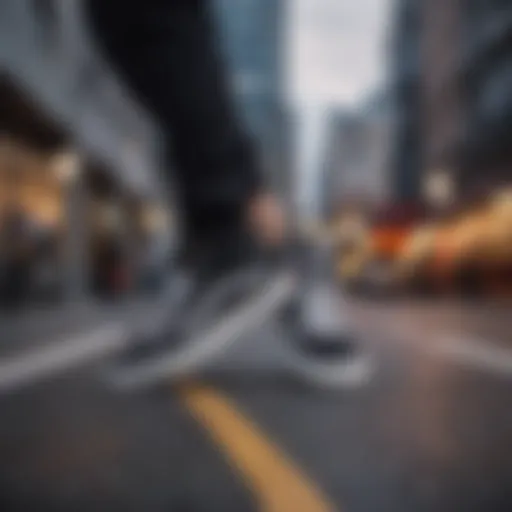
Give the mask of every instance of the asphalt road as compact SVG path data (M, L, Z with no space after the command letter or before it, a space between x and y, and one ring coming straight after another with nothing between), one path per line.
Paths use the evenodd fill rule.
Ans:
M109 388L97 378L98 363L3 394L0 398L0 511L232 511L311 512L333 510L356 512L391 511L496 512L512 510L512 409L509 402L512 389L512 319L509 325L505 308L462 307L458 304L426 304L398 303L386 305L350 302L345 305L351 325L374 354L374 372L370 383L355 389L324 392L305 387L285 373L279 363L278 342L267 328L219 365L218 371L186 383L162 385L145 393L123 394Z

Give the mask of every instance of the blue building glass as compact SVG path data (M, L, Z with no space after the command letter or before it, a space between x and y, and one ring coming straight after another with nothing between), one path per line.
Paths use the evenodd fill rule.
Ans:
M216 0L215 4L222 35L222 45L233 79L233 85L239 102L239 106L253 132L262 140L267 139L273 125L280 94L280 61L279 63L281 26L282 19L281 12L284 3L280 0Z
M510 164L512 157L511 145L512 119L512 5L509 0L468 0L467 9L464 13L464 53L462 61L462 80L465 87L468 120L465 132L466 136L462 150L463 164L466 184L478 183L482 176L490 177L492 173L510 179Z
M394 77L392 91L393 100L396 116L392 162L393 173L392 180L392 196L399 201L415 201L419 199L422 167L421 122L420 110L421 100L421 65L420 50L421 0L400 0L397 5L397 13L393 51L392 73Z
M233 89L235 93L240 113L248 129L259 145L261 159L266 172L270 180L276 188L286 194L289 192L290 184L289 164L290 128L281 99L283 66L280 58L284 23L284 11L286 7L286 0L214 0L214 5L220 29L222 48L232 77Z

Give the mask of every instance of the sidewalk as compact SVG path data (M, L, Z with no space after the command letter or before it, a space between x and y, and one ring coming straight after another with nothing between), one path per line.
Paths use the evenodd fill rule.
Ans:
M12 314L0 312L0 358L10 357L43 346L48 343L57 342L81 334L85 334L106 325L115 323L120 324L136 323L143 320L145 316L152 312L162 308L162 298L152 299L145 299L135 298L114 303L95 301L72 303L42 308L36 308Z

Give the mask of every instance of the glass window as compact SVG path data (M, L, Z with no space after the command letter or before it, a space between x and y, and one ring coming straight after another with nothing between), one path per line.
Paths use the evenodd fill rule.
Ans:
M36 24L41 44L47 48L52 48L57 44L59 28L58 25L58 10L54 0L32 0L32 6Z
M504 115L510 115L510 111L512 107L512 60L505 64L497 63L495 71L483 82L477 102L480 115L484 118L491 118L500 117Z

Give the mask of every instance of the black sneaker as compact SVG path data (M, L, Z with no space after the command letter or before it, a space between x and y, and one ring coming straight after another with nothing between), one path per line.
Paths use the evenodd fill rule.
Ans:
M297 281L293 273L285 268L279 258L257 248L248 237L240 235L217 238L204 245L195 258L193 273L182 279L179 286L169 299L169 313L161 328L154 327L154 332L137 340L117 360L109 372L109 380L120 388L136 388L153 384L166 379L187 375L200 369L239 338L248 334L266 322L283 307L293 294Z

